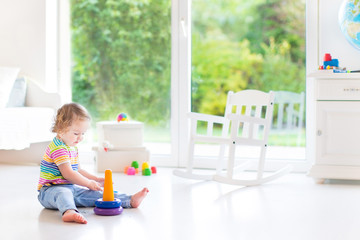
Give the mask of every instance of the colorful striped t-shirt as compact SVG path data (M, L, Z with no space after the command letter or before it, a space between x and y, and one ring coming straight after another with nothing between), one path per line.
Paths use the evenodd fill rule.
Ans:
M61 164L69 162L71 164L73 171L78 171L78 150L76 146L72 147L68 146L61 140L55 137L51 143L47 147L44 155L40 165L40 176L37 190L39 190L44 186L49 186L59 184L72 184L64 178L61 173L58 167Z

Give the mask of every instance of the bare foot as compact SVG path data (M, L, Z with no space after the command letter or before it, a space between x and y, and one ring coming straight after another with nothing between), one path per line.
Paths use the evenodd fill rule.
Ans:
M136 208L140 206L138 205L140 205L142 201L146 196L149 191L147 188L143 188L142 190L132 196L131 199L130 203L133 208Z
M87 223L87 220L79 213L74 210L68 210L63 214L62 219L65 222L73 222L85 224Z

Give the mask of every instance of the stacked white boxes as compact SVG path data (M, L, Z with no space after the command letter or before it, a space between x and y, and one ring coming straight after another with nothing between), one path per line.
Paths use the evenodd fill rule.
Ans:
M98 139L98 146L93 148L96 152L97 171L105 171L106 169L110 169L114 172L123 172L126 166L131 166L132 161L137 161L140 167L145 162L149 162L149 152L143 145L143 134L144 124L136 121L122 121L118 122L114 121L103 121L97 123Z

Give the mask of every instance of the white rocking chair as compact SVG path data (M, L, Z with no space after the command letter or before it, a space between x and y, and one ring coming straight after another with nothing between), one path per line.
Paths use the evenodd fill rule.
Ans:
M197 113L189 113L191 124L188 158L187 168L186 171L178 170L174 170L174 175L181 177L200 180L215 180L223 183L247 186L258 185L278 178L291 171L291 167L287 166L267 176L264 176L265 157L269 132L271 125L273 113L274 93L272 92L267 93L256 90L244 90L233 94L232 90L228 94L226 107L224 117ZM215 174L199 174L194 172L194 147L196 142L211 143L215 143L220 145L220 151ZM258 160L256 179L235 178L234 174L235 170L245 171L251 161L246 162L238 166L235 166L235 150L238 145L256 146L260 147L259 162ZM197 125L198 121L207 122L207 131L205 135L197 134ZM226 174L222 173L222 166L224 161L225 145L229 148L229 153ZM222 136L214 136L213 131L214 124L222 124Z

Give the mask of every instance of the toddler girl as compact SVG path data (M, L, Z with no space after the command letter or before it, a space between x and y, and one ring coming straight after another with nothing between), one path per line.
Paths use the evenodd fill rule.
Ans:
M94 207L97 199L102 197L102 187L104 182L104 178L97 177L89 173L80 167L78 156L78 150L76 145L83 140L83 136L90 124L90 117L85 108L78 104L73 103L63 105L58 111L52 131L57 134L51 143L47 147L40 165L40 177L38 187L39 194L38 198L40 202L45 208L54 209L58 209L62 214L62 220L65 222L87 223L87 220L77 211L77 206L84 207ZM122 202L122 207L127 208L137 208L148 193L148 188L144 188L133 196L115 193L115 198L119 198Z

